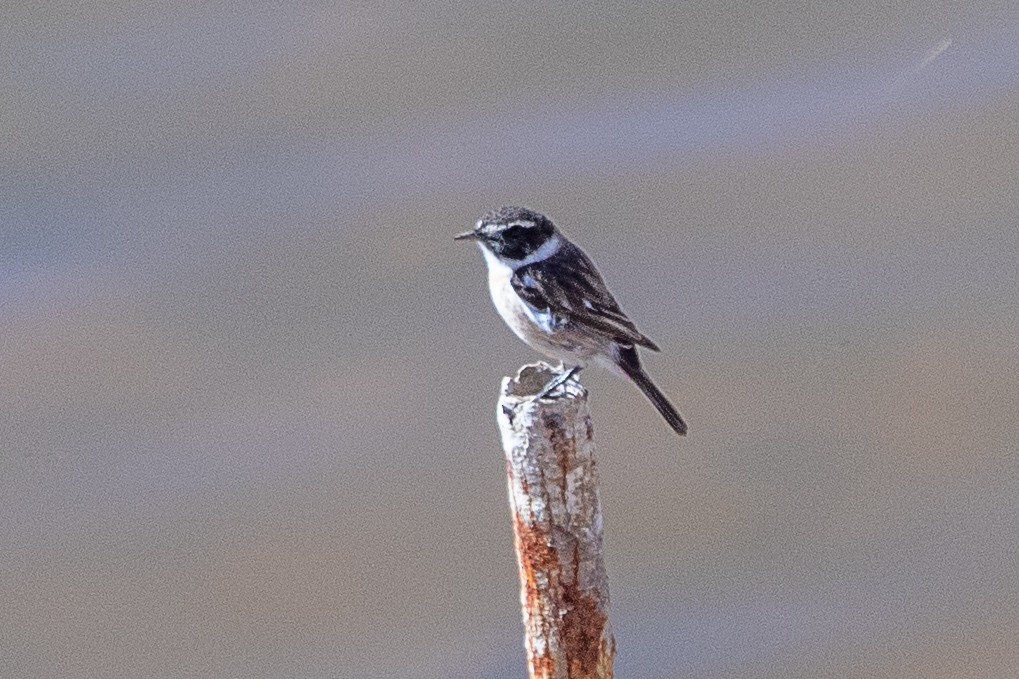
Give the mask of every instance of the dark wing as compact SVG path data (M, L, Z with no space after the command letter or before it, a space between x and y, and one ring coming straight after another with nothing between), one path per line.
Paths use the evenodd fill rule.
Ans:
M590 259L576 246L568 243L556 254L544 260L519 268L512 277L511 284L521 298L536 309L546 309L567 322L607 336L620 344L633 344L659 351L654 342L638 331L633 323L623 312L605 285Z

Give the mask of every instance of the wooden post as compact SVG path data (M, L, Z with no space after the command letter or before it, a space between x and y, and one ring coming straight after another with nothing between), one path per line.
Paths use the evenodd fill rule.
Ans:
M498 418L507 465L508 483L520 577L526 651L531 679L611 679L615 645L608 619L608 582L603 558L602 521L587 391L573 378L540 401L533 397L558 374L551 366L541 363L522 367L515 378L504 378L498 408Z

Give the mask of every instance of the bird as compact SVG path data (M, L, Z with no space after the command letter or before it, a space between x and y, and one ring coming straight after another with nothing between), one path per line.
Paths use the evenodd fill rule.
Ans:
M479 246L487 265L489 290L496 310L512 331L530 347L560 362L560 373L536 397L544 397L592 362L630 380L643 392L677 435L685 435L688 427L680 414L642 368L636 347L659 351L659 347L636 327L620 308L591 259L562 233L547 216L525 207L502 207L479 218L473 229L455 236L455 240L475 241Z

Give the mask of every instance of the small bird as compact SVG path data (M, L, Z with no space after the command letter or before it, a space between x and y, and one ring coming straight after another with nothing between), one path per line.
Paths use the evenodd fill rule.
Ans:
M636 345L659 352L658 346L639 331L619 307L590 258L559 231L548 217L524 207L504 207L487 214L478 220L473 230L456 236L455 240L472 240L478 243L488 267L490 293L498 313L516 335L534 349L561 362L563 372L547 386L539 396L543 398L591 361L633 380L677 434L686 435L687 427L681 416L641 367Z

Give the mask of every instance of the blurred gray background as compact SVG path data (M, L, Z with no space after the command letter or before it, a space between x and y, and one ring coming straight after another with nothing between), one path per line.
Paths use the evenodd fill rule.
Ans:
M589 370L601 474L619 677L1013 677L1019 669L1019 13L1014 2L599 3L163 3L117 2L7 4L0 29L0 677L523 677L525 670L514 558L494 409L499 380L536 356L501 324L488 298L480 254L450 239L491 207L519 203L547 212L595 258L627 313L665 349L645 364L690 422L690 437L677 439L631 384Z

